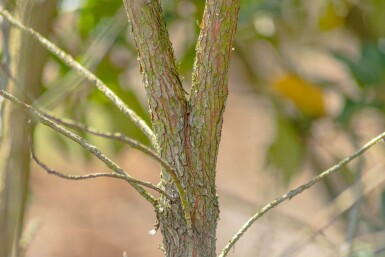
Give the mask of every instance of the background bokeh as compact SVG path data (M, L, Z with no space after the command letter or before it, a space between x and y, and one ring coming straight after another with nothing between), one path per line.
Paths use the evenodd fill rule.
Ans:
M385 130L385 0L242 0L238 29L233 51L230 75L230 93L225 116L218 163L218 188L221 210L217 237L219 250L251 215L274 198L299 185L350 154L366 141ZM363 157L308 191L274 209L254 225L229 255L238 257L259 256L285 257L292 256L385 256L385 150L382 142ZM47 174L33 164L31 176L31 189L25 226L28 235L26 253L27 257L70 256L121 256L124 250L128 256L162 256L160 235L151 236L147 233L155 222L154 211L124 182L101 178L90 181L65 181ZM148 122L147 102L140 76L136 51L122 2L114 0L63 0L50 7L44 7L44 1L37 1L31 20L40 19L33 27L45 26L45 36L64 49L97 75L133 109ZM54 57L50 56L44 62L40 81L35 82L37 89L29 97L35 106L104 130L122 132L147 144L146 137L95 89ZM196 41L205 1L193 0L163 0L162 5L185 89L189 91ZM79 147L47 128L38 125L34 134L38 155L51 167L70 174L104 171L104 167ZM124 145L79 132L84 137L101 148L135 177L158 183L159 166L138 152Z

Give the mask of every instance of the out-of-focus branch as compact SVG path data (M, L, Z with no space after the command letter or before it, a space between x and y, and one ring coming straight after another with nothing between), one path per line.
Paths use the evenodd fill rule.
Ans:
M362 176L364 164L364 160L362 158L358 160L357 166L355 170L355 184L353 184L355 201L349 212L348 221L348 225L346 238L347 248L347 257L351 257L354 250L355 245L354 241L357 233L360 220L360 207L363 195L363 185ZM357 147L357 137L356 133L352 130L352 136L351 136L354 146Z
M132 179L125 171L110 159L104 154L95 146L89 143L84 139L52 121L31 106L22 102L18 99L12 95L3 90L0 90L0 95L9 100L15 104L23 108L31 117L66 137L77 143L96 157L100 160L109 168L115 172L127 178ZM154 206L157 206L157 201L149 192L139 185L135 183L129 182L132 187L149 202Z
M119 98L112 90L90 71L84 67L79 63L71 56L47 39L37 32L30 28L23 25L18 21L7 11L3 9L0 9L0 15L3 17L13 26L28 34L37 41L50 52L79 74L92 83L101 92L125 115L131 119L134 123L150 140L153 145L157 147L157 143L155 135L145 122L143 119L142 119Z
M370 148L380 141L385 138L385 131L379 135L372 139L363 146L357 150L351 155L325 171L318 175L314 177L306 183L290 191L284 195L275 199L275 200L271 202L261 209L245 223L239 231L238 231L224 248L219 256L220 257L225 257L238 240L239 240L252 224L260 218L266 213L278 205L287 200L289 200L299 194L308 189L321 180L326 177L336 172L341 168L356 158L360 156Z
M313 217L313 223L317 225L314 227L308 227L298 232L308 235L302 241L298 241L284 251L282 255L286 257L297 256L299 251L305 247L319 235L324 235L323 232L337 220L340 216L344 214L355 205L362 201L362 199L385 181L385 175L383 172L385 164L380 164L375 167L364 174L360 182L362 185L362 192L358 198L355 197L356 184L352 185L339 194L330 204L317 213L317 215Z
M102 19L96 26L92 33L97 35L92 38L92 41L84 54L81 55L80 61L89 71L94 71L97 66L109 50L120 34L127 26L126 16L124 8L120 8L113 16L112 18L108 20ZM70 94L75 91L81 86L84 79L82 76L77 75L76 70L71 70L64 76L49 85L47 90L34 101L34 106L50 109L59 103Z

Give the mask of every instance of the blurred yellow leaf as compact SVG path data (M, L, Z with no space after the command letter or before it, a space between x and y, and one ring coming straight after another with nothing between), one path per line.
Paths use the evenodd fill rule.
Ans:
M326 31L331 30L343 25L344 24L344 20L342 16L337 13L335 7L333 3L329 2L327 6L322 14L319 19L318 24L320 29Z
M273 87L282 95L290 99L303 114L314 117L321 116L325 115L324 103L323 98L323 93L321 88L304 80L293 74L287 74L279 78L273 83Z

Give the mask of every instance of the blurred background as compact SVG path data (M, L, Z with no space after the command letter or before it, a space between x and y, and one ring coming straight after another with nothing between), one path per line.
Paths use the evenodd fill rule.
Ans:
M348 155L371 138L385 130L385 0L242 0L230 71L230 93L225 115L217 168L217 184L221 210L217 237L218 252L250 216L274 198L303 183ZM151 236L148 232L155 222L154 210L124 182L103 178L86 181L66 181L48 174L29 160L29 154L21 144L21 149L10 151L24 173L12 183L3 179L0 184L8 194L8 202L19 202L18 215L11 205L2 209L17 220L22 239L21 256L32 257L67 256L123 256L124 250L128 256L162 256L160 235ZM261 256L283 257L296 256L358 256L362 257L385 256L385 143L381 143L363 156L316 186L269 212L248 231L229 255L238 257ZM115 0L27 0L9 1L1 0L1 4L16 14L24 22L64 49L97 75L133 109L148 122L147 100L140 77L136 51L122 2ZM10 90L37 107L100 129L124 133L148 145L145 136L93 87L27 37L10 34L7 22L1 22L1 67L0 87L15 84ZM195 48L205 1L195 0L163 0L162 5L185 88L189 92ZM50 167L66 173L81 174L106 171L104 166L78 146L42 125L33 128L37 154ZM139 152L119 143L77 132L82 136L99 147L135 177L157 183L159 179L159 166ZM7 137L6 108L2 104L2 177L11 158L5 154L7 147L23 139L23 117L14 118L11 136ZM20 52L12 49L15 39L22 44Z

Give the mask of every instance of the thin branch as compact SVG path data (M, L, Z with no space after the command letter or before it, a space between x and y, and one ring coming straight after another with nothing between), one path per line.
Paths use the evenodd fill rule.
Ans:
M133 183L141 185L151 189L159 193L164 195L166 197L171 201L175 201L175 198L170 195L163 190L149 182L143 181L128 177L124 175L113 172L114 173L94 173L83 175L76 175L66 174L50 168L42 161L37 157L31 137L30 133L28 133L28 142L30 149L31 157L35 162L38 165L42 168L49 174L51 174L67 180L79 180L90 179L100 177L110 177L124 180L130 183Z
M113 16L113 18L108 20L100 20L91 33L96 35L92 39L92 41L85 52L81 57L80 61L84 67L93 72L95 69L111 48L116 39L127 26L127 22L124 8L120 8ZM66 75L55 81L47 86L49 89L39 96L34 102L34 106L47 108L49 109L55 106L70 94L76 90L82 85L83 80L82 76L78 76L75 70L70 70Z
M153 146L157 149L158 145L156 137L152 131L142 119L132 110L112 91L98 78L92 73L81 65L77 61L54 44L32 29L24 26L19 22L13 18L9 12L3 9L0 9L0 14L14 26L19 29L29 34L44 46L49 51L61 60L67 65L72 68L89 81L96 86L96 88L100 91L117 106L122 113L129 117L137 126L150 140ZM174 170L168 168L166 172L170 174L177 187L181 200L183 206L186 212L187 223L191 225L191 217L189 211L187 198L183 188Z
M311 233L308 237L301 242L297 242L285 251L284 257L299 255L296 253L307 245L306 244L314 239L318 234L322 235L322 231L326 230L337 218L346 212L361 201L366 196L385 181L385 175L383 172L384 168L383 164L375 166L375 168L366 172L362 179L363 191L359 198L354 198L356 184L351 185L337 196L327 207L322 209L313 219L313 223L318 225L311 231L307 231ZM305 229L301 232L303 233L305 232L310 229ZM330 215L332 218L330 219Z
M85 131L91 134L105 138L114 139L122 142L142 152L160 163L164 169L164 171L168 173L176 182L176 184L180 184L175 172L174 168L169 164L162 158L153 150L137 141L126 136L120 133L114 133L103 131L98 130L87 126L87 125L79 123L69 119L64 119L58 118L46 113L40 111L41 114L59 124L76 129Z
M113 133L105 131L101 131L78 122L69 119L59 118L45 112L40 111L44 116L64 126L87 132L94 135L109 139L112 139L120 141L142 152L153 159L160 163L167 171L174 169L153 150L150 148L133 139L128 137L121 133Z
M41 45L71 68L77 71L78 74L82 76L93 84L101 92L125 115L131 119L134 123L150 140L153 145L157 147L157 143L155 135L145 122L143 119L142 119L131 109L110 89L97 77L91 72L79 63L71 56L47 39L37 32L30 28L23 25L12 16L9 12L4 9L0 9L0 15L4 17L10 24L24 32L29 34L33 38L38 41Z
M59 133L77 143L96 157L100 160L109 168L119 174L128 178L133 179L125 171L110 159L104 154L95 146L89 143L85 140L79 136L59 125L47 118L37 110L31 106L22 102L17 98L3 90L0 90L0 95L9 100L15 104L20 106L24 109L35 119ZM157 206L157 201L149 192L139 185L135 183L129 182L129 184L145 198L149 202L154 206Z
M363 185L362 176L364 164L364 159L360 158L358 161L357 166L355 172L355 182L353 186L354 192L355 202L351 208L348 215L348 222L346 242L347 244L347 257L351 257L354 249L355 244L354 240L357 234L361 213L360 214L361 204L361 200L363 197ZM356 134L352 131L352 139L353 143L357 148L357 138Z
M245 223L239 231L238 231L224 248L219 256L220 257L225 257L231 249L235 244L255 221L257 220L270 210L285 201L290 199L308 189L321 180L326 177L334 173L347 164L353 160L361 155L377 143L385 138L385 131L379 135L372 139L363 146L357 150L351 155L347 157L335 165L318 175L314 177L306 183L290 191L286 194L282 196L277 198L273 201L268 204L261 209Z

